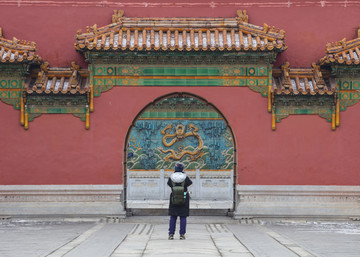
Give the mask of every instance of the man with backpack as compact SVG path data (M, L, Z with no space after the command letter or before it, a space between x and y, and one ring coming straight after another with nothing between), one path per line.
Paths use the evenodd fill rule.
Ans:
M175 165L175 171L170 177L167 184L171 187L172 191L170 196L169 211L170 218L169 227L169 240L174 239L175 230L176 226L176 222L178 215L180 218L180 239L184 240L186 231L186 219L189 214L189 209L190 197L187 188L193 183L188 176L183 172L185 165L178 161Z

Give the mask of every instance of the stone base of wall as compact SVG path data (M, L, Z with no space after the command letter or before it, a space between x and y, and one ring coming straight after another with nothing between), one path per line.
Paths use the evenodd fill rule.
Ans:
M125 216L123 204L123 185L7 185L0 185L0 215L22 215L26 216L49 215L72 215L76 216L87 215L110 215Z
M348 218L355 218L360 217L360 186L272 186L244 185L237 185L237 197L236 201L235 218L240 219L246 217L291 217Z
M360 186L282 186L238 185L237 190L234 217L238 219L250 217L294 217L331 218L360 218ZM13 185L7 186L1 185L0 190L0 215L14 216L21 215L26 216L57 215L63 216L70 215L77 216L90 215L99 216L112 215L125 217L123 202L123 185Z

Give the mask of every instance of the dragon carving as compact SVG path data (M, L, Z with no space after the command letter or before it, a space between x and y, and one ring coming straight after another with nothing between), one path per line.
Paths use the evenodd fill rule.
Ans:
M188 137L193 136L198 140L199 144L193 151L187 150L189 146L185 147L180 153L176 153L173 149L163 150L161 147L160 150L164 153L171 153L163 159L168 162L169 159L180 160L184 155L189 154L192 161L193 161L203 156L204 154L202 150L203 146L203 141L200 135L197 133L198 129L195 125L189 123L188 128L189 132L185 133L185 126L181 124L177 125L174 134L169 134L168 130L170 130L174 127L170 123L160 132L163 136L162 142L166 147L170 147L176 143L176 142L181 141ZM172 139L169 142L168 139Z

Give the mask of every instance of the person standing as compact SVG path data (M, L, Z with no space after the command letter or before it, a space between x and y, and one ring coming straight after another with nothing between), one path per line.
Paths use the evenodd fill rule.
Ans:
M177 217L180 217L180 239L185 240L187 218L189 215L189 211L190 197L187 189L192 183L191 179L184 173L184 164L178 161L175 165L175 172L169 177L168 181L168 185L172 191L170 195L169 210L168 212L170 216L169 227L169 240L174 239Z

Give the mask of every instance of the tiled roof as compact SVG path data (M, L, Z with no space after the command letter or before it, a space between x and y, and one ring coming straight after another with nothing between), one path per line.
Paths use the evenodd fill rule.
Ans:
M113 15L113 23L109 25L99 28L95 25L87 29L87 33L81 33L80 29L76 37L75 49L82 51L91 50L103 51L126 50L135 51L139 50L188 51L275 51L280 52L286 49L285 42L285 32L277 30L265 24L262 27L249 24L246 13L238 12L239 17L233 18L131 18L120 16L115 19Z
M359 28L358 34L358 38L348 41L346 41L345 37L343 40L331 44L327 44L326 55L327 56L323 57L320 61L320 64L325 64L334 63L350 65L356 65L360 64L360 30Z
M29 94L39 94L43 93L50 94L68 94L66 93L75 94L84 94L90 91L89 84L89 72L86 70L80 70L78 65L73 64L73 68L48 68L47 62L42 65L41 70L34 70L33 73L28 80L25 85L25 91Z
M1 31L0 27L0 63L27 63L31 62L33 63L37 63L41 61L41 57L36 54L36 44L33 42L20 41L14 37L13 40L8 40L3 37Z
M329 78L329 74L323 75L322 71L320 71L320 67L314 64L312 69L290 69L289 63L285 63L280 69L273 69L272 92L277 95L333 95L336 91L336 84L333 78Z

